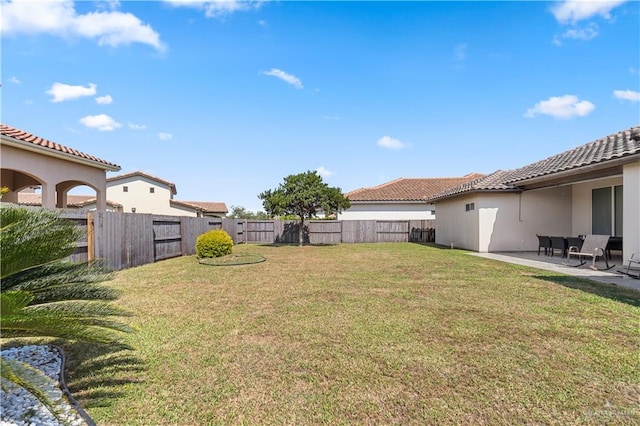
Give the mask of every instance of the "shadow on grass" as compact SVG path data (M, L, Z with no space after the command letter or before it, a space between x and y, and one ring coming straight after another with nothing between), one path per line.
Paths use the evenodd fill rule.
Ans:
M125 385L141 382L146 368L142 360L136 356L134 351L117 345L108 346L85 343L53 342L64 349L67 361L65 371L66 384L70 392L84 408L105 407L113 405L114 401L123 395Z
M533 277L538 279L552 282L572 289L579 290L616 301L638 307L640 304L640 292L636 290L610 284L606 284L586 279L578 278L571 276L551 275L553 276L539 275L533 275Z

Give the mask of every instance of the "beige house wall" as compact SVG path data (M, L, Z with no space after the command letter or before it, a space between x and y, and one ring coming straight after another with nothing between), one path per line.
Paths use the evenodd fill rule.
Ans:
M399 203L352 203L350 208L337 215L339 220L435 220L435 207L433 204L417 203Z
M444 220L436 220L436 243L438 244L476 251L479 251L479 229L478 210L466 211L465 205L469 203L477 203L479 197L475 196L469 196L448 200L444 200L436 204L436 215Z
M16 176L13 171L32 177L42 188L42 206L47 207L66 207L66 196L69 190L76 186L87 185L96 191L97 208L103 211L106 207L106 174L104 169L91 166L59 157L45 155L32 150L25 150L2 144L2 185L7 187L12 191L3 197L3 201L17 202L17 192L35 182L16 182Z
M586 235L592 233L592 191L593 189L623 185L623 176L600 179L584 182L577 183L572 186L573 197L572 220L573 225L572 230L572 235ZM626 205L626 198L623 193L624 202Z
M173 196L170 187L155 180L149 179L143 176L136 175L128 178L120 179L113 181L107 183L107 198L112 201L121 204L124 212L132 212L134 207L136 213L145 213L162 215L185 216L197 217L197 211L184 208L175 208L170 205L170 201ZM124 192L125 185L129 191ZM154 192L149 191L152 187Z
M538 244L536 234L558 235L563 236L571 234L571 200L572 196L570 187L558 187L519 193L487 193L441 201L436 206L436 215L445 220L436 220L436 243L448 246L452 244L456 247L481 252L510 251L530 251L537 250ZM467 203L474 203L474 210L466 211Z
M623 169L623 255L625 259L629 257L634 253L640 252L640 160L634 163L625 165Z

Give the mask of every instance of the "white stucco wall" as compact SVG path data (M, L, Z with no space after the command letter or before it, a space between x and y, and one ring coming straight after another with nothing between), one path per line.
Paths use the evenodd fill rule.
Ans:
M482 252L511 251L530 251L537 250L538 244L536 233L541 234L565 236L572 235L571 218L571 200L572 196L570 186L529 191L520 194L508 193L483 193L441 202L436 205L436 240L438 244L448 245L452 243L457 247ZM468 203L474 203L475 210L467 212L464 207Z
M465 204L470 203L477 203L479 197L473 196L469 196L448 200L442 201L436 204L436 214L439 219L436 219L436 243L438 244L460 248L477 251L479 246L479 231L478 210L468 211L465 210Z
M107 183L107 198L112 201L121 204L124 212L130 213L135 206L136 213L148 213L162 215L185 216L197 216L196 212L182 208L173 208L170 204L172 196L170 187L154 180L141 176L132 176ZM123 191L124 186L128 186L128 192ZM150 193L150 188L154 188L154 193Z
M351 207L338 215L338 220L435 220L435 214L432 214L436 207L432 204L427 204L423 203L352 203Z
M610 187L624 184L622 176L610 178L600 179L585 182L577 183L572 186L572 235L586 235L592 233L592 190L597 188ZM626 206L626 193L623 193L623 202ZM623 216L623 225L626 219Z
M623 240L623 255L625 260L630 257L632 253L640 252L640 161L624 166L623 171Z

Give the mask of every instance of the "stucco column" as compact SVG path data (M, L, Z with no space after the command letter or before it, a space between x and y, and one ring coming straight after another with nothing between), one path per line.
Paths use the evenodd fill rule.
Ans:
M56 191L56 207L59 208L66 208L67 206L67 192L65 191Z
M623 166L623 261L629 258L633 252L640 252L640 161Z
M49 184L43 181L42 186L42 207L47 208L56 208L56 200L55 185Z
M104 191L97 189L96 192L96 209L99 211L105 211L106 209L106 191Z

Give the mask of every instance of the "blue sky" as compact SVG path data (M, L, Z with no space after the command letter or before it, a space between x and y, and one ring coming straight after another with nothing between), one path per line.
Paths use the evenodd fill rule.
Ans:
M274 188L288 175L317 169L327 183L346 192L403 177L441 177L516 168L640 123L640 3L635 1L475 2L139 1L2 1L2 122L118 164L124 173L139 170L176 183L179 200L219 201L253 210L263 210L257 193Z

